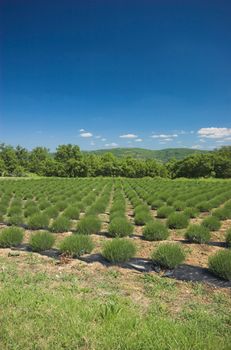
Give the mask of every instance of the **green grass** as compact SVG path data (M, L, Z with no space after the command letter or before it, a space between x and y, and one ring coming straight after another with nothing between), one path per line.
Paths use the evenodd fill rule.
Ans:
M229 349L231 332L230 327L230 305L225 297L214 298L207 306L200 302L190 301L175 315L168 311L168 304L163 294L174 293L177 297L177 291L175 283L166 279L145 277L143 283L155 291L155 300L150 299L150 303L145 312L142 308L142 302L136 303L130 298L115 290L111 293L105 283L106 292L101 293L91 286L83 287L77 273L49 274L44 272L34 273L28 270L22 272L18 271L15 263L1 259L1 263L0 282L1 287L0 300L0 346L1 350L16 349L37 349L102 350L143 350L164 349L179 350L194 349L198 350ZM110 279L107 273L104 278ZM116 280L113 276L112 281Z

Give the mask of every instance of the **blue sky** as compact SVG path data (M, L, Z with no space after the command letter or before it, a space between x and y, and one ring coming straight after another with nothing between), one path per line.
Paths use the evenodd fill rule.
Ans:
M15 145L20 144L29 148L42 144L53 150L58 144L67 143L79 144L82 149L92 149L116 147L139 147L157 149L172 147L186 147L210 149L231 143L231 1L190 0L186 1L162 0L136 0L128 1L88 0L45 0L34 1L28 0L0 0L0 71L0 141Z

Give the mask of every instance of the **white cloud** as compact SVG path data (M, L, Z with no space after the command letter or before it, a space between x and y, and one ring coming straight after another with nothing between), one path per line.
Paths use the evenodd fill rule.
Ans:
M105 138L101 138L101 141L104 142L108 139Z
M117 147L118 145L118 144L113 142L111 143L106 144L103 146L108 147Z
M198 130L198 134L202 137L206 138L210 138L214 139L219 138L224 138L230 136L231 136L231 128L224 128L211 127L207 128L202 128Z
M93 142L92 140L90 143L91 146L94 146L95 144L94 140Z
M93 136L93 134L89 132L84 132L80 133L80 136L84 138L89 138Z
M86 130L82 128L83 129L78 130L81 132L84 132Z
M125 138L130 139L137 138L137 135L133 134L126 134L118 136L121 138Z
M102 136L99 135L95 136L95 139L100 139L101 137Z
M137 142L143 142L143 140L144 139L138 138L134 140Z
M201 139L199 139L200 142L205 143L206 141L207 140Z
M173 138L164 138L166 139L162 139L165 141L173 141Z
M200 149L201 145L194 145L190 147L192 148L190 149Z
M155 134L150 137L155 138L166 139L171 138L175 137L174 138L178 137L178 134Z
M222 140L217 140L214 142L220 143L224 143L226 141Z

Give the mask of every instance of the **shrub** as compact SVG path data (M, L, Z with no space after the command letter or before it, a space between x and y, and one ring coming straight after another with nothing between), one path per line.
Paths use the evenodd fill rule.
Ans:
M219 229L221 226L221 224L218 218L214 216L211 216L207 217L207 218L203 220L202 225L207 228L211 231L215 231L219 230Z
M133 228L132 224L129 223L126 218L115 218L110 222L108 230L109 231L109 235L113 237L122 237L131 235L133 232Z
M62 211L67 207L67 203L64 201L58 201L55 206L55 207L58 211Z
M206 243L210 240L211 236L209 229L207 227L200 225L194 224L189 227L185 234L185 238L189 240L191 242L198 243L203 244L201 243Z
M116 218L121 218L121 217L125 218L124 210L122 210L118 211L120 210L114 212L110 212L110 221L111 221Z
M28 228L33 229L44 229L48 227L49 223L49 219L47 215L43 213L37 213L39 214L35 214L28 218Z
M149 210L149 208L147 204L141 204L137 205L134 209L134 214L136 214L140 212L148 212Z
M158 246L156 250L154 250L151 256L153 263L162 267L172 269L176 267L180 264L185 260L185 253L181 246L179 244L171 243L163 243Z
M167 220L167 226L172 229L177 229L186 228L188 226L189 220L187 216L182 213L171 213Z
M208 261L209 269L211 272L219 277L229 281L231 280L231 250L220 250L214 255L210 257L209 258L209 263Z
M116 238L112 240L105 243L102 254L104 258L111 262L115 263L119 263L124 262L128 260L134 256L136 252L136 247L133 242L126 239L120 238Z
M154 221L149 223L144 227L143 231L143 235L146 240L151 241L165 240L166 239L169 237L169 232L167 228L162 223L157 221Z
M185 204L184 202L180 201L176 201L173 203L173 207L174 207L176 211L180 211L184 210L186 205Z
M168 206L163 206L159 208L158 207L157 213L157 217L160 218L166 218L175 211L174 210L172 207Z
M39 214L40 212L37 206L36 205L32 205L30 206L29 206L25 209L24 214L25 217L29 217L35 214Z
M230 246L231 248L231 227L226 233L225 240L226 238L226 242L229 248Z
M67 218L77 220L79 219L80 211L78 207L77 207L71 206L73 207L69 207L64 210L64 214Z
M207 212L211 209L211 205L210 203L206 201L203 201L197 205L197 209L198 208L200 212Z
M60 251L65 254L72 257L79 257L87 253L91 253L91 250L92 252L94 246L92 240L88 235L78 234L72 234L72 235L65 238L63 240L60 245Z
M50 249L53 245L55 241L55 237L51 233L46 231L40 232L39 231L34 233L30 236L29 243L33 251L38 252Z
M137 211L135 215L134 220L136 225L144 225L149 221L152 219L150 213L146 211Z
M24 233L23 229L16 227L12 227L14 226L0 230L0 247L12 247L17 246L21 243L23 239Z
M96 216L92 216L88 215L90 216L85 216L85 217L81 219L77 225L77 233L81 234L85 234L87 235L91 234L95 234L100 231L101 227L101 223L100 219Z
M8 216L12 216L19 215L22 213L22 208L18 206L12 206L8 211Z
M23 215L14 215L8 218L7 219L7 223L11 225L14 225L19 226L24 224L24 220L22 216Z
M40 202L39 205L39 209L42 210L43 210L49 207L50 206L50 202L46 200L44 200Z
M164 202L161 200L155 199L157 200L153 200L150 204L151 204L151 208L154 209L156 209L164 205Z
M66 217L62 215L63 216L60 216L53 221L50 227L50 230L53 232L57 232L61 233L62 232L66 232L70 230L70 226L71 226L70 220Z
M46 209L45 209L43 213L47 215L49 216L47 217L53 218L57 217L59 214L59 212L55 207L51 206L49 207Z
M175 200L176 199L172 196L168 196L168 197L166 201L167 205L172 206Z
M124 202L125 201L121 201L119 202L115 202L112 206L110 212L110 213L114 213L115 212L123 210L122 211L124 212L126 208Z
M222 207L224 208L219 208L215 210L213 210L215 211L211 214L221 220L226 220L230 218L231 218L231 213L229 212L231 212L228 208Z
M187 208L183 211L184 215L188 216L190 218L196 218L198 214L198 209L193 207L189 207Z

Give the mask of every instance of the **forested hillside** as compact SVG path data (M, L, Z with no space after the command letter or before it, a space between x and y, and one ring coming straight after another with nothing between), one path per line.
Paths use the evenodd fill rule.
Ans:
M202 153L195 153L180 160L173 158L164 163L154 159L138 159L130 156L124 157L117 157L109 152L99 155L92 153L81 152L77 145L59 145L53 154L46 147L37 147L30 151L20 146L14 147L3 144L0 147L0 176L28 176L31 174L36 174L40 176L77 177L116 176L136 178L147 177L168 177L173 178L182 177L193 178L206 177L227 178L231 178L231 147L226 146L212 152Z
M184 159L185 158L190 155L198 153L206 153L209 151L201 150L195 150L188 148L170 148L159 150L154 150L139 148L113 148L111 149L104 150L106 149L104 149L87 152L88 153L93 153L98 155L102 155L109 152L113 154L115 156L120 158L129 156L136 159L155 159L159 160L163 162L167 162L172 159L174 158L178 160Z

